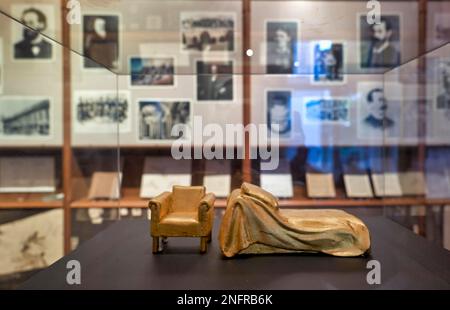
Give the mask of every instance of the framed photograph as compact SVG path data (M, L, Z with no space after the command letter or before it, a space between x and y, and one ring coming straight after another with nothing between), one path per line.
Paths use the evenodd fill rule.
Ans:
M184 100L156 99L139 99L138 104L139 109L138 113L139 130L138 141L148 141L171 142L178 139L190 139L190 136L184 136L172 135L172 129L177 125L188 126L191 131L192 111L191 102Z
M266 74L294 74L298 65L298 21L265 21L266 33Z
M448 125L450 121L450 59L446 60L443 60L437 63L437 81L435 94L433 120L435 135L441 138L449 136L450 130Z
M438 77L438 87L436 101L436 110L443 112L447 117L450 121L450 60L446 61L439 62Z
M359 59L360 67L364 69L375 68L392 68L401 64L401 17L399 14L382 14L380 24L375 24L371 25L367 23L366 15L359 15L358 19L359 39Z
M313 125L339 125L350 126L350 115L351 99L342 97L331 98L311 97L305 97L303 100L303 123Z
M196 62L197 84L197 100L205 102L208 101L212 102L225 101L233 101L233 61L207 61L201 60Z
M85 14L82 19L82 24L83 34L82 38L83 54L83 67L86 69L100 69L105 67L111 70L118 70L120 65L120 16L111 14L106 15L100 14Z
M438 12L439 13L435 13L433 21L434 34L433 41L435 47L450 42L450 13Z
M155 56L153 57L130 57L130 86L138 88L153 87L175 87L175 57Z
M53 108L51 98L45 97L0 97L0 139L26 139L39 140L44 139L46 140L51 138L53 134Z
M54 60L55 54L53 42L39 33L43 33L51 38L55 38L55 7L50 4L37 4L14 4L11 8L13 16L17 16L20 21L27 27L17 24L12 25L12 56L14 61L50 61Z
M3 42L1 37L0 39L0 94L3 94L4 82L4 67L3 50Z
M181 47L182 51L205 52L231 52L235 50L235 42L236 20L235 13L229 12L181 12L180 17L181 40L182 42Z
M358 138L363 139L382 139L386 137L395 138L400 137L401 127L401 104L402 100L399 98L394 98L386 99L385 93L385 89L382 82L360 82L357 87L358 91L357 116L358 114L357 126Z
M266 93L266 122L268 127L269 135L278 134L280 139L287 138L291 138L292 128L292 94L291 90L267 90ZM277 125L276 128L272 125Z
M75 133L88 133L92 134L99 133L109 133L113 134L119 132L131 132L131 114L130 93L127 91L120 91L108 90L106 91L75 91L74 93L72 109L73 129Z
M323 40L321 41L312 42L312 55L313 73L311 76L311 82L315 84L325 83L326 84L340 84L345 83L345 79L346 77L344 73L345 67L344 42L335 42L328 40Z

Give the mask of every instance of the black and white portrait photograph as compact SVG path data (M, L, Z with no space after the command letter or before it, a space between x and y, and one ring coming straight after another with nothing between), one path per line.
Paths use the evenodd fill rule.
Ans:
M39 138L49 138L52 133L52 113L51 100L48 98L26 97L2 97L0 100L0 139L5 138L28 138L32 139Z
M205 51L220 52L229 52L234 51L235 18L234 13L220 12L182 12L180 15L180 20L182 47L182 51L197 51L201 52Z
M233 65L232 61L197 61L196 65L197 73L197 101L229 101L233 100Z
M345 78L344 73L344 47L343 43L339 43L328 40L322 40L324 41L313 42L312 46L313 62L313 68L312 83L343 83Z
M55 28L55 6L48 4L35 4L31 5L21 4L16 4L12 6L12 12L13 16L17 16L22 24L28 26L26 27L16 24L12 25L13 59L16 60L42 60L49 61L53 59L54 53L53 42L41 34L44 34L51 38L54 38Z
M292 74L296 73L298 65L298 59L297 55L298 49L298 23L294 21L266 21L266 74Z
M120 19L118 15L84 15L82 20L83 22L83 46L84 64L84 68L101 68L105 67L111 70L115 70L119 68L119 58L120 44L119 40L120 34Z
M113 91L78 91L74 92L72 115L73 115L73 128L75 133L109 133L113 134L119 132L129 132L131 129L131 112L130 93L127 91L121 91L117 92Z
M292 126L292 118L291 113L292 109L291 96L291 91L287 90L276 90L271 91L267 91L266 95L267 97L266 113L267 120L267 124L269 131L269 135L277 134L279 138L288 138L291 136Z
M365 15L359 15L360 47L360 64L361 68L392 68L400 65L401 59L401 52L400 48L401 44L400 30L401 31L400 15L381 15L379 24L368 24Z
M130 78L131 86L135 87L158 86L175 86L175 79L174 75L175 59L172 57L132 57L130 60Z
M326 124L333 125L350 125L350 107L351 101L347 98L332 98L310 97L305 97L303 100L303 120L304 124L311 124L322 125Z
M157 100L150 99L148 100L139 100L138 108L139 108L138 118L139 122L139 141L152 140L156 140L161 141L166 140L170 141L182 138L190 138L188 137L182 137L177 135L173 136L171 135L172 129L175 125L182 125L191 126L191 103L188 101L179 101Z
M367 138L380 139L384 137L400 137L401 119L401 99L397 98L387 99L383 85L383 83L371 82L362 82L358 84L358 97L359 99L357 104L358 114L358 138Z

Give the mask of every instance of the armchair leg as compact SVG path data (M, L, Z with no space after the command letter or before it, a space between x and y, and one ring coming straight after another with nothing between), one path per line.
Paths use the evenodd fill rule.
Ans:
M206 253L207 249L207 247L208 237L207 236L205 237L201 237L200 252L202 253Z
M212 239L212 232L210 232L208 236L208 243L210 243Z
M155 254L159 252L159 237L153 237L152 250L153 253Z

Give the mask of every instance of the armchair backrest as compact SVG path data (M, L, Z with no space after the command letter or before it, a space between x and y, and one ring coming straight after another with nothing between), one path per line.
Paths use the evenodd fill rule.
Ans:
M198 212L199 205L201 200L205 195L205 186L173 186L172 195L172 201L171 212Z

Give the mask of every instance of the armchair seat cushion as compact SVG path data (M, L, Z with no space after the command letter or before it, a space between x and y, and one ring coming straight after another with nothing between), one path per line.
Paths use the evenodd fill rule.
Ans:
M197 225L199 224L198 217L198 213L194 212L173 212L169 213L161 219L160 224L163 225L171 225L182 226Z

